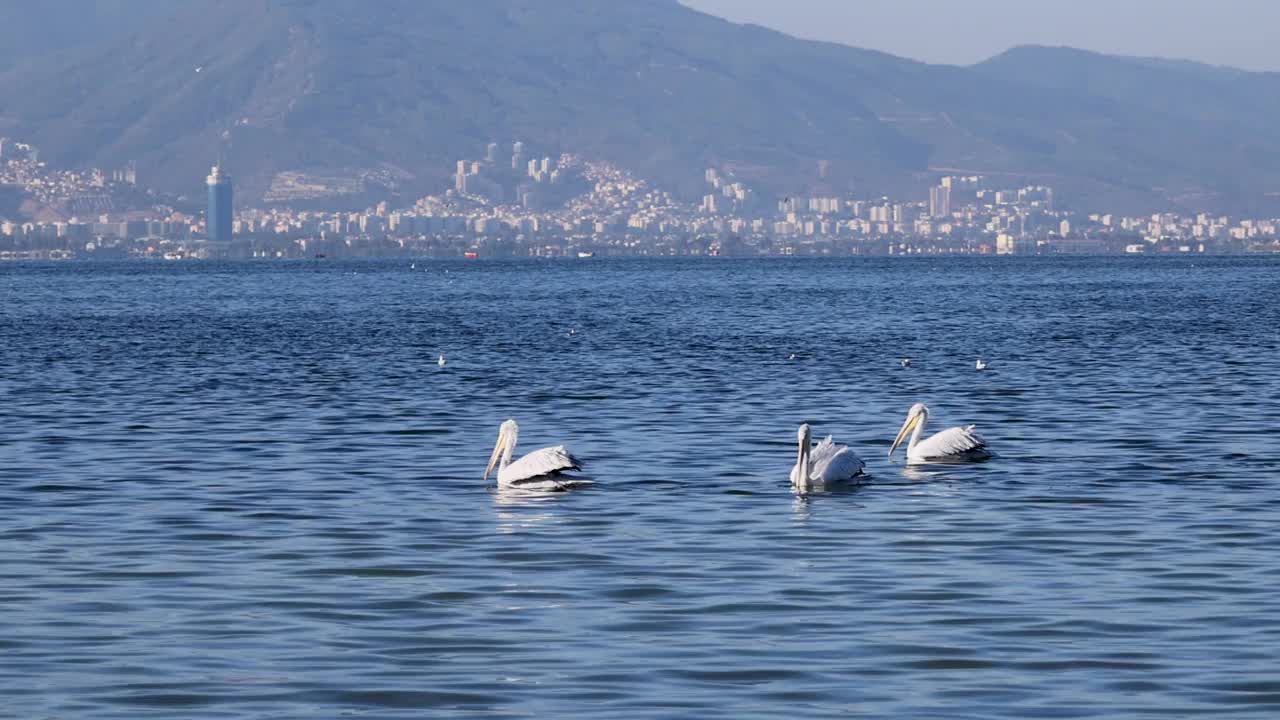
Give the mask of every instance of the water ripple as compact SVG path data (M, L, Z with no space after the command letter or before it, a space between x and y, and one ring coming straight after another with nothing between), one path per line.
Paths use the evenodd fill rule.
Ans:
M480 262L184 265L0 265L0 577L0 685L14 717L742 718L761 717L1099 718L1280 715L1280 497L1280 403L1280 265L1271 258L964 260ZM517 416L527 446L570 442L598 483L585 491L544 496L496 492L479 481L499 421ZM983 465L908 469L883 458L908 406L920 399L946 424L977 423L999 455ZM849 443L867 459L870 481L846 492L794 496L787 485L795 427L805 420ZM992 361L987 373L972 371L978 354Z

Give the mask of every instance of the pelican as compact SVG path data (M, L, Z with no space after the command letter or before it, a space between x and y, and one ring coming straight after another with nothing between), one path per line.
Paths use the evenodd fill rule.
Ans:
M980 357L976 360L975 367L975 371L984 371L988 367L988 363Z
M587 480L563 475L565 471L581 469L580 463L564 446L548 447L533 451L512 463L512 456L518 441L519 427L515 420L510 419L501 424L497 440L484 474L486 482L496 465L499 488L528 490L566 490L580 485L591 484Z
M440 354L438 358L437 363L440 368L444 368L446 365L446 359L444 355Z
M796 490L805 491L824 488L850 482L863 473L864 462L846 446L835 444L830 435L811 449L811 432L808 424L802 424L798 431L798 452L797 461L791 472L790 477L793 486Z
M911 433L907 449L907 464L948 463L979 461L990 457L990 453L984 440L976 434L974 425L948 428L920 442L920 436L929 416L928 408L920 402L912 406L889 451L890 459L907 434Z

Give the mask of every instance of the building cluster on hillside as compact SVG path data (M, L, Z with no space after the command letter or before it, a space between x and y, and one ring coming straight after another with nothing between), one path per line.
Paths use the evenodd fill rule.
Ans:
M110 212L115 209L113 187L121 185L137 187L136 168L132 165L110 172L94 169L79 171L51 169L40 158L39 148L0 136L0 186L14 188L40 205L63 207L73 212L92 213Z
M706 193L699 204L684 203L610 163L586 161L571 154L538 157L516 141L508 159L499 157L499 145L490 143L482 160L459 160L452 189L397 209L384 202L360 212L299 211L281 207L247 208L231 213L230 178L216 167L209 177L209 221L160 207L144 218L107 212L53 223L0 221L0 258L103 257L189 258L232 257L398 256L733 255L1093 254L1120 253L1276 252L1280 220L1161 214L1133 217L1058 209L1050 187L994 188L981 176L943 176L922 201L808 195L765 202L749 185L716 168L705 171ZM53 175L72 178L62 192L82 192L81 181L96 182L101 172L55 174L40 166L32 148L10 144L6 153L28 153L0 164L5 181L32 192Z

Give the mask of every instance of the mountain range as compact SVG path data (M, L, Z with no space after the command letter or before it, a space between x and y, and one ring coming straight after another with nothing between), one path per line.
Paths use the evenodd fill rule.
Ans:
M1280 202L1280 76L1178 61L1112 56L1065 48L1018 47L973 66L932 65L864 49L806 40L705 15L671 0L236 0L48 0L0 5L0 134L36 143L52 165L117 167L136 161L144 183L196 193L211 162L222 157L246 196L259 196L282 171L339 174L381 169L402 180L405 192L441 191L457 159L479 157L488 142L521 140L540 154L567 152L618 164L690 198L703 192L703 170L713 166L768 195L798 193L921 194L941 174L984 174L997 185L1050 184L1070 204L1108 210L1198 209L1260 212Z

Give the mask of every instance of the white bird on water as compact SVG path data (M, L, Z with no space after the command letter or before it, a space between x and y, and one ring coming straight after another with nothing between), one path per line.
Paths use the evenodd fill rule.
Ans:
M975 371L983 371L988 368L988 363L980 357L976 360L975 367Z
M446 365L446 359L444 355L440 354L438 358L437 363L440 368L444 368Z
M512 457L518 441L519 427L515 420L510 419L501 424L497 440L484 474L486 482L496 465L499 488L554 491L566 490L591 483L585 479L564 475L568 471L581 469L581 464L564 446L546 447L531 452L512 463Z
M900 361L901 367L906 368L911 367L911 359L907 357L903 357Z
M793 487L802 492L824 489L849 483L863 474L864 462L846 446L834 443L830 435L815 446L811 448L811 431L808 424L802 424L798 431L798 452L797 461L791 472L790 477Z
M954 463L980 461L989 458L991 454L984 439L975 432L975 426L954 427L943 430L921 441L920 436L929 416L928 408L923 403L916 403L911 408L888 453L890 459L907 434L911 433L906 453L908 465L932 463Z

